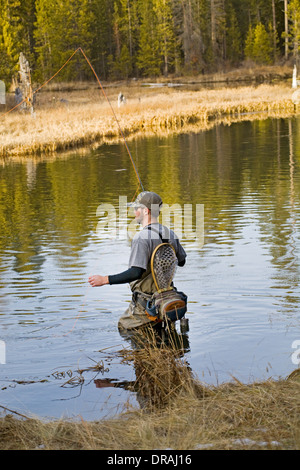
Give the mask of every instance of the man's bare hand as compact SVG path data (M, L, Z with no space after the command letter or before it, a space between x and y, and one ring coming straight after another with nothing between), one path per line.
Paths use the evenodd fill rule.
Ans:
M109 284L108 276L94 275L89 277L88 281L92 287L101 286L108 284Z

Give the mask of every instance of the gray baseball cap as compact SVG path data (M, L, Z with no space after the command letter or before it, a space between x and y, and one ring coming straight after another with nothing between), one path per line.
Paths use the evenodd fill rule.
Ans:
M155 192L145 191L139 194L134 202L128 204L128 206L135 207L143 207L143 206L151 210L155 209L156 210L154 211L159 213L159 211L163 203L161 197L157 194Z

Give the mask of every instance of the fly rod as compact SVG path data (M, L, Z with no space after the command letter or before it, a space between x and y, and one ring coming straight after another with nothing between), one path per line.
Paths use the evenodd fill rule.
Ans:
M60 71L64 68L77 52L80 51L94 74L103 94L109 105L113 114L115 120L119 129L119 131L124 141L125 145L127 151L134 169L137 178L142 191L144 191L144 187L132 156L122 129L119 122L112 105L107 95L97 74L94 68L85 53L81 47L78 47L67 60L53 76L40 86L33 92L33 95L39 91L47 84L56 76L58 75ZM17 108L27 100L27 96L24 99L8 111L0 115L0 119L1 118L8 114Z
M123 139L129 156L131 161L138 180L141 187L144 192L144 188L142 182L135 164L128 146L123 132L118 119L113 108L109 99L95 70L86 55L82 49L83 48L79 48L88 64L93 72L97 80L105 98L107 101L112 111L114 117L116 121L121 135Z

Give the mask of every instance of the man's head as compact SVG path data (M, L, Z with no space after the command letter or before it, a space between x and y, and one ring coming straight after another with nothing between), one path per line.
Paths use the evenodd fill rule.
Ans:
M148 191L144 191L138 195L135 201L129 205L133 207L136 212L140 210L142 212L138 216L137 221L141 223L143 216L149 216L156 219L159 215L162 204L162 200L160 196L153 192Z

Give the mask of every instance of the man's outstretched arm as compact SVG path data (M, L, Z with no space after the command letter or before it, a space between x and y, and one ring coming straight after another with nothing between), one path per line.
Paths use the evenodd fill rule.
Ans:
M111 285L129 283L141 278L142 275L145 270L142 268L136 267L132 267L127 270L118 274L114 275L105 276L97 275L90 276L88 280L92 287L101 286L109 284Z

